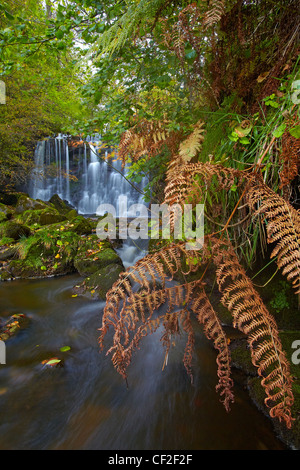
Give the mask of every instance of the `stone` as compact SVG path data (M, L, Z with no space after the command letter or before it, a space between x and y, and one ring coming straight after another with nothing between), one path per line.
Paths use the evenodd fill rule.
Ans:
M81 243L74 261L74 266L81 276L88 276L105 267L111 264L117 264L123 267L122 261L118 254L114 250L109 242L104 242L100 240L95 236L91 236L88 240L84 240Z
M125 269L119 264L110 264L104 267L85 279L80 285L74 287L73 290L74 294L86 297L93 300L98 300L105 301L107 292L111 289L114 283L118 280L119 276Z
M28 210L36 210L43 209L47 208L47 204L41 201L32 199L28 196L22 194L19 198L15 208L15 212L16 214L20 214Z
M56 194L55 194L50 198L49 203L50 203L61 213L67 214L69 211L74 209L67 201L63 200Z
M30 228L27 226L11 220L5 222L0 225L0 238L6 237L14 240L17 241L23 236L28 237L30 236L31 232Z

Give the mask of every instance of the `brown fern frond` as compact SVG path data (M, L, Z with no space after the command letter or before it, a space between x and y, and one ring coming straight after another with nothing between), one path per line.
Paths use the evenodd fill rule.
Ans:
M212 26L218 23L221 19L221 18L225 11L224 0L212 0L210 3L210 8L206 13L203 22L205 29L207 29Z
M176 273L185 273L186 275L197 270L201 259L201 253L197 250L186 250L184 241L180 243L172 244L163 248L156 253L150 254L138 261L134 267L121 274L106 297L106 303L103 314L101 333L99 341L102 347L104 338L110 326L116 329L121 320L121 325L128 325L134 330L138 319L142 318L144 321L144 313L147 307L151 313L165 302L168 301L170 310L175 306L180 306L183 302L183 294L187 300L192 292L193 284L186 284L179 286L166 287L166 283L174 278ZM125 330L127 335L126 326Z
M282 137L282 154L280 159L282 166L279 175L281 181L280 185L280 189L284 188L290 184L295 178L299 174L300 164L300 140L292 136L289 132L285 132Z
M221 323L208 298L203 288L198 293L192 304L191 309L195 314L199 322L204 328L204 333L209 340L213 340L214 346L218 351L218 355L216 360L218 368L217 374L219 378L219 381L215 389L220 392L220 396L223 397L222 401L227 411L230 411L230 403L234 403L234 397L232 389L233 387L233 382L230 376L231 374L231 358L226 335L222 327Z
M280 196L275 193L267 186L263 182L250 186L247 196L248 203L251 209L255 211L255 215L259 215L266 224L267 238L268 243L275 246L271 254L272 259L276 257L276 262L281 271L293 285L296 290L296 294L300 294L300 215L298 211L292 207L290 203Z
M170 148L174 147L174 141L177 150L181 133L175 131L171 132L168 129L168 121L153 121L143 120L133 125L132 127L124 132L121 137L118 149L119 157L122 161L124 166L128 156L134 162L138 161L141 157L149 158L159 152L164 144L168 144Z
M270 409L270 416L285 421L287 427L291 427L293 419L291 415L291 407L293 403L292 380L289 364L280 342L278 330L275 320L266 308L238 260L234 250L230 243L219 239L211 239L212 245L212 255L214 262L217 267L216 272L219 289L222 294L222 302L233 315L233 325L247 335L250 350L253 364L257 367L259 376L262 378L261 383L265 390L266 396L265 403ZM229 275L227 267L230 261L233 274ZM224 283L224 273L226 273L226 279Z
M203 135L204 131L203 126L204 125L203 121L198 121L194 127L194 129L190 135L180 144L179 150L179 154L183 162L187 163L198 153L201 148L202 143L204 139Z
M242 171L225 167L219 164L213 164L208 162L204 163L200 162L196 163L185 163L185 165L179 157L170 162L166 178L165 195L164 204L171 206L178 206L183 208L185 204L199 204L203 202L204 196L213 182L215 191L228 190L235 184L237 189L249 181L250 176ZM176 213L172 213L169 220L172 228L176 219Z

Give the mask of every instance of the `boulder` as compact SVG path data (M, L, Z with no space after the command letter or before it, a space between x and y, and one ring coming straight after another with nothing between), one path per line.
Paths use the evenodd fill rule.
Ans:
M11 219L13 213L12 209L8 207L8 206L1 203L0 204L0 223L7 220Z
M111 264L116 264L120 266L124 269L121 259L114 249L109 241L105 241L99 240L96 235L92 235L86 239L81 240L77 254L74 260L74 266L81 276L88 276Z
M43 209L47 208L47 204L43 201L35 200L24 194L20 196L15 207L15 212L16 214L20 214L28 210L36 210Z
M78 295L86 297L93 300L98 300L105 301L107 292L111 289L114 283L118 280L119 276L125 269L119 264L109 264L85 279L81 284L74 287L73 290L74 295Z
M16 203L17 205L19 198L25 193L16 193L18 192L9 193L2 191L0 191L0 202L5 205L12 206L16 206Z
M18 241L21 237L26 236L24 237L29 237L31 233L31 231L29 227L23 224L10 220L0 224L0 238L4 238L4 237L12 239L16 241Z
M67 201L63 200L56 194L50 198L49 203L50 203L61 213L66 214L71 211L69 210L74 210L74 206L73 208Z
M68 226L68 230L72 231L80 235L88 235L92 233L92 227L90 221L84 217L79 215L80 216L75 217L74 219L70 220L70 224Z
M35 210L30 209L25 211L18 216L17 220L29 226L38 225L42 226L56 224L66 220L66 217L53 208L47 206L47 208Z

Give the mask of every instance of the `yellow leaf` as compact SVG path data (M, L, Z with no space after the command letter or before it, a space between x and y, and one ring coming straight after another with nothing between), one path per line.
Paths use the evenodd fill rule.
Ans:
M57 259L60 258L60 254L58 254L54 257Z
M260 83L264 81L268 76L270 72L268 71L266 72L265 72L258 76L260 77L257 78L257 82Z

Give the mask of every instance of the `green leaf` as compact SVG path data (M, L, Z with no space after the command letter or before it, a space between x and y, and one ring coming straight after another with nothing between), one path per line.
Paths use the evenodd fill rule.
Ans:
M52 359L48 361L44 364L49 365L54 365L59 363L62 361L59 359Z
M58 39L62 39L64 35L64 32L61 30L57 30L56 32L56 36Z
M60 348L60 351L63 352L69 351L71 349L70 346L64 346Z
M294 137L296 138L300 138L300 125L298 125L293 128L289 129L289 133Z
M45 266L41 266L41 268L39 268L43 271L46 271L47 269L47 267Z
M247 145L250 144L250 140L245 137L240 139L240 143L245 144L243 145Z
M4 13L6 17L10 20L14 20L14 16L10 14L6 9L4 12Z
M64 243L60 240L58 240L57 243L58 246L62 246L63 244Z
M279 127L272 132L273 136L277 138L281 137L285 131L286 127L286 124L284 123L282 123Z

